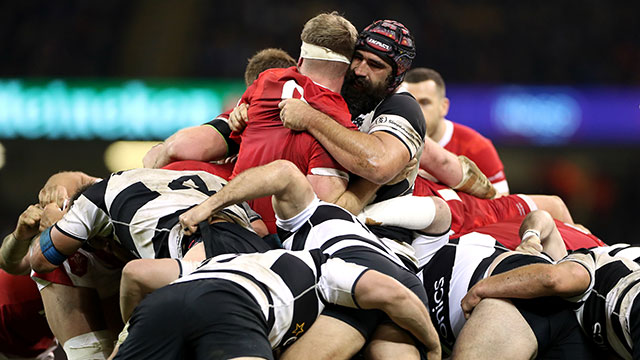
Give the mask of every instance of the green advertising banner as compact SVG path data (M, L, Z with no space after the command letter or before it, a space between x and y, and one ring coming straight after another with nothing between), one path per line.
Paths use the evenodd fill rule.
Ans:
M116 139L141 140L164 139L179 129L207 122L224 111L234 106L244 90L244 83L240 81L129 80L110 80L64 79L46 80L2 79L0 83L0 138L97 139L112 140Z

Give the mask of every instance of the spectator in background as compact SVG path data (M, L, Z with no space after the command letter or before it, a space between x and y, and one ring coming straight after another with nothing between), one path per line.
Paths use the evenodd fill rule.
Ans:
M509 187L504 172L504 167L492 142L473 129L461 124L453 122L445 118L449 110L450 102L446 95L446 87L443 79L437 71L427 68L416 68L408 71L404 81L403 85L416 99L420 105L425 118L427 129L427 136L448 150L457 155L463 155L472 160L489 179L499 195L509 194ZM426 168L423 164L424 154L421 160L421 168ZM420 171L420 176L427 176L424 171Z

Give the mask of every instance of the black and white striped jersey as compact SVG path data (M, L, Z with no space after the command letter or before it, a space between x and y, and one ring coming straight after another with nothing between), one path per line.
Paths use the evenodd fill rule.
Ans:
M640 246L623 243L620 243L612 245L590 249L595 253L606 252L611 256L616 257L620 257L628 259L640 264Z
M113 174L108 178L93 185L83 192L60 221L54 226L64 234L81 241L85 241L94 236L112 236L135 255L142 258L162 258L167 257L178 258L182 256L182 234L178 218L181 213L200 203L219 190L226 184L226 180L203 171L179 171L156 169L134 169ZM247 207L234 205L224 209L220 214L222 218L240 225L252 231Z
M426 132L426 123L421 109L418 103L412 95L401 87L394 93L388 96L377 105L371 113L358 115L353 122L357 125L360 131L370 134L381 131L392 135L400 141L407 149L411 158L419 159L423 149ZM392 185L383 185L376 193L373 203L412 193L418 171L417 167L405 180ZM371 230L378 236L411 243L413 232L404 228L385 226L371 226Z
M574 251L558 262L571 261L579 263L589 271L591 279L588 289L582 294L567 300L575 301L581 304L577 311L578 320L585 331L597 345L604 348L611 347L617 354L626 359L631 359L633 346L630 329L631 317L636 318L640 313L632 311L634 302L640 291L640 265L632 260L622 256L614 251L625 247L618 247L605 249L582 249ZM610 252L616 253L616 256L611 256Z
M335 304L354 308L358 307L354 295L354 289L357 281L368 268L347 262L337 258L330 258L317 249L309 251L272 250L264 253L246 254L225 254L206 260L192 273L177 280L173 283L210 279L226 279L243 287L254 297L261 309L269 329L268 337L272 348L288 345L304 334L320 314L327 303Z
M439 335L444 349L451 349L462 327L466 321L460 305L462 299L471 287L480 280L486 277L490 266L497 257L509 250L496 241L492 236L473 232L451 240L435 252L431 259L421 270L418 275L422 280L428 297L431 319Z
M302 250L321 249L323 253L330 255L342 250L356 250L360 249L374 251L383 255L400 266L406 267L397 255L353 215L346 210L338 206L315 198L302 212L290 219L284 220L277 218L278 234L285 249L292 250Z

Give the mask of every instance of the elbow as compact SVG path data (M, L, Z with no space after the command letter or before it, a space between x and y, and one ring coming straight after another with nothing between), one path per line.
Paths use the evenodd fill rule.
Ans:
M142 276L145 272L144 265L144 261L138 260L132 260L125 265L122 271L121 278L121 292L137 292L141 289L144 282Z
M30 259L30 265L32 270L37 273L49 273L59 267L57 266L52 264L48 261L42 256L35 256Z
M547 271L544 277L543 285L547 290L547 295L556 296L568 297L577 295L583 292L588 288L590 281L589 275L581 265L573 264L572 268L569 272L557 271Z
M13 275L23 275L27 273L29 268L25 266L21 266L21 263L9 263L4 260L2 256L0 256L0 269L4 270L7 273Z
M165 156L172 161L181 160L183 159L184 149L179 137L175 140L165 143L164 148ZM196 158L192 160L197 160Z
M393 179L396 174L391 170L389 166L383 166L385 165L375 159L363 159L363 162L359 166L359 171L352 171L356 174L374 183L379 185L383 185Z
M426 228L422 230L424 232L428 234L444 234L451 229L452 220L452 216L451 211L447 203L443 199L436 197L432 197L435 207L435 213L434 218L431 224Z

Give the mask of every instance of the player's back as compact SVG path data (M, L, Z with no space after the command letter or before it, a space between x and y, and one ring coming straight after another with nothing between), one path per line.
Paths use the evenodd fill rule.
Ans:
M315 138L306 132L293 131L284 127L280 118L280 110L278 105L283 99L294 98L302 99L316 109L328 115L344 126L355 129L355 126L351 123L347 105L341 95L317 84L307 77L299 73L296 68L271 69L262 73L256 81L250 86L240 101L249 104L248 113L249 121L240 138L240 147L233 173L233 177L246 169L266 164L279 159L289 160L295 164L303 174L346 176L346 170L336 161L329 154ZM270 198L261 198L250 202L251 207L261 215L270 232L275 233L275 217L271 204Z
M270 328L269 340L273 348L282 345L287 345L296 340L298 335L308 329L320 314L326 302L345 306L356 307L352 299L351 290L357 280L366 268L334 258L330 258L319 250L303 251L289 251L279 249L257 254L225 254L206 260L192 273L176 281L178 283L206 279L224 279L239 285L252 295L260 307L265 320Z
M178 218L180 214L205 200L223 187L227 180L203 171L178 171L158 169L133 169L112 174L109 178L93 185L85 190L56 227L82 241L97 235L109 236L114 232L117 239L126 248L140 258L179 257L182 237ZM250 230L249 218L245 210L236 204L222 210L227 220L237 223Z
M278 159L284 159L292 161L303 173L307 174L314 153L320 151L321 146L311 135L306 132L293 131L284 127L280 118L280 110L278 105L283 99L294 98L301 99L345 126L354 127L350 120L350 116L346 104L340 95L314 82L309 78L299 73L296 67L284 69L272 69L262 73L258 79L245 93L241 101L249 104L248 113L249 121L241 136L241 142L238 157L234 171L235 175L249 168L265 164Z

